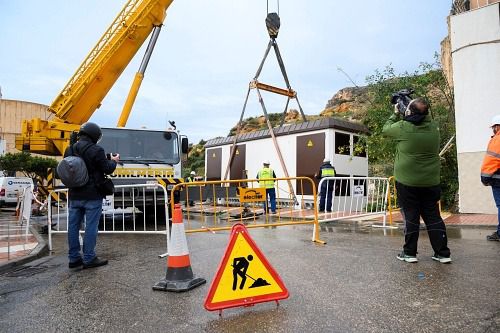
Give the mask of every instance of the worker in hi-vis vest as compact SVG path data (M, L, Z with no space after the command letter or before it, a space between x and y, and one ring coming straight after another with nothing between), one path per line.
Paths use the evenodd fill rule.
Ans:
M332 195L334 188L335 180L328 180L323 182L320 191L320 197L319 210L320 212L325 210L325 207L327 212L332 212ZM321 179L327 177L335 177L336 174L335 169L331 164L329 158L325 158L320 168L319 172L315 175L317 179Z
M187 177L186 178L186 182L195 182L196 173L195 171L191 171L189 176ZM189 206L194 206L194 201L190 199L187 204ZM186 188L186 191L190 190Z
M266 200L264 204L264 210L269 214L269 208L268 201L269 199L271 211L272 214L276 214L276 194L274 186L276 182L271 178L276 178L274 171L269 167L271 163L267 160L263 162L263 168L259 171L257 175L257 179L259 179L259 184L261 188L266 188Z

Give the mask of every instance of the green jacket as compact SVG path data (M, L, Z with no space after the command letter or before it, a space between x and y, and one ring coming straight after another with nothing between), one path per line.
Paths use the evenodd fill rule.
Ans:
M394 139L397 143L394 167L394 174L396 181L408 186L422 187L435 186L440 184L440 160L439 156L440 136L437 124L427 115L423 122L419 125L415 125L407 121L399 120L399 116L394 114L389 119L384 126L382 132L384 136Z

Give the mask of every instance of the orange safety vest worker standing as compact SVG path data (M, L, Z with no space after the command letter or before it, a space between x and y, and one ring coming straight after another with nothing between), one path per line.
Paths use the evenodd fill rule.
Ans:
M490 235L487 236L487 240L494 241L500 241L500 115L496 115L491 122L491 126L494 135L490 139L481 169L481 182L486 186L491 186L494 200L498 210L499 221L497 226L497 230Z

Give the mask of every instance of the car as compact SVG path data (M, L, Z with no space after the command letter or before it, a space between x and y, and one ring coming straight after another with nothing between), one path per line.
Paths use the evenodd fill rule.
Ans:
M23 192L23 189L28 187L33 188L33 180L28 177L0 177L0 206L14 206L17 204L19 196L21 196Z

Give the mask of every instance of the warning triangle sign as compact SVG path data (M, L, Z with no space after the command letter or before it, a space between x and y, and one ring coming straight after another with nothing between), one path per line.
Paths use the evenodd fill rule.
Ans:
M288 298L289 294L284 284L279 276L252 239L244 225L239 222L233 226L230 237L230 240L211 286L204 305L207 310L212 311L241 306L247 306L258 303L283 299Z

